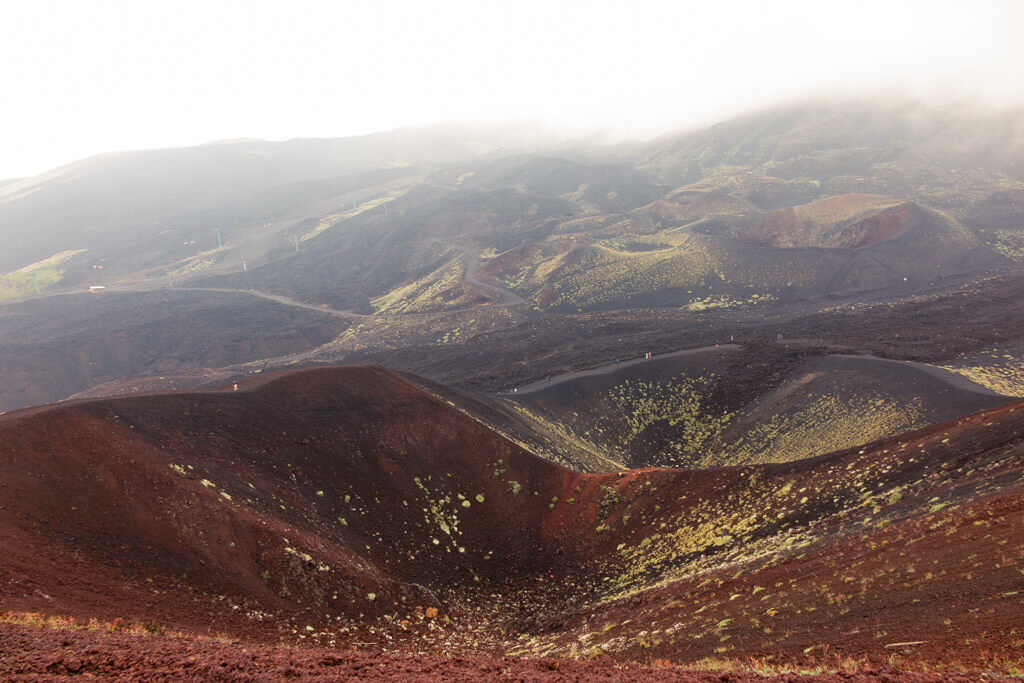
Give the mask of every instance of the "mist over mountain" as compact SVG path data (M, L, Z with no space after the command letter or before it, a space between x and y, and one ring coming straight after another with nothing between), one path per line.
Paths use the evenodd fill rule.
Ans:
M2 674L149 675L188 657L206 667L216 654L196 637L220 634L233 671L262 676L293 645L304 675L358 674L366 661L408 677L430 648L469 659L475 675L524 666L634 677L633 663L752 675L752 657L784 672L1019 672L1017 556L1023 551L1020 402L1024 389L1024 109L939 106L909 99L835 98L798 101L644 141L562 137L522 127L430 126L341 139L227 140L202 146L105 154L0 186L0 471L0 530L11 545L0 566L0 642L26 642L16 651L48 653L45 666L26 655L0 663ZM118 660L96 654L119 649L125 629L161 639ZM73 630L62 647L48 638L56 626Z

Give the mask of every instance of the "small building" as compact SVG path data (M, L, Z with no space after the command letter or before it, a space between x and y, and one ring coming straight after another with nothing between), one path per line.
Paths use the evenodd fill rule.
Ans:
M92 285L88 287L89 292L98 293L104 291L107 287L100 285Z

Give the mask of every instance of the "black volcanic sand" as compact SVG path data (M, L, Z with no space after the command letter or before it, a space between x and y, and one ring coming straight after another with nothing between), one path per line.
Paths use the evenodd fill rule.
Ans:
M695 381L703 416L710 419L729 412L736 415L722 435L722 448L750 437L750 432L781 418L791 418L818 401L850 402L864 396L906 413L915 425L936 424L1011 401L953 372L921 364L864 356L820 355L787 348L785 343L776 345L772 353L751 357L749 348L724 345L611 364L595 369L552 377L503 395L503 399L522 405L552 423L561 424L610 453L627 451L626 464L631 467L674 464L665 459L682 428L665 426L668 414L638 434L619 433L614 427L625 425L628 417L610 397L614 390L629 386L666 386L681 379ZM836 448L829 445L830 425L822 423L820 448L804 456L820 455ZM893 436L899 431L897 422L874 436ZM629 437L628 449L621 445Z
M973 279L952 277L937 281L933 290L912 300L899 301L899 293L881 289L855 297L761 305L747 309L690 313L673 308L641 309L542 317L469 337L465 342L445 345L414 342L403 348L367 350L345 354L346 362L377 362L453 386L491 392L503 392L567 372L607 365L617 359L634 359L649 351L656 355L728 342L731 337L746 348L747 358L764 356L767 364L774 365L779 352L776 336L782 334L783 345L804 355L838 353L871 354L894 359L933 363L951 360L962 354L1024 340L1024 276Z
M135 293L113 291L101 294L56 295L0 308L0 375L5 379L0 387L0 411L56 401L111 381L106 394L123 393L156 384L164 390L229 376L216 370L225 366L307 351L334 338L350 325L350 321L316 311L278 303L242 293L159 291ZM149 381L133 385L131 378L151 374Z

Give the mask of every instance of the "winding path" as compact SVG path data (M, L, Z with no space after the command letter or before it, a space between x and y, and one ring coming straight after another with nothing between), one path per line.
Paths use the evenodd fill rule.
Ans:
M441 242L462 253L466 259L466 263L462 279L468 283L492 293L498 298L493 301L459 311L488 306L510 306L527 304L526 300L510 290L478 279L476 273L480 265L479 255L466 247L446 242ZM200 287L171 287L172 291L216 292L225 293L246 294L285 305L318 312L338 317L355 318L381 317L370 314L362 314L346 310L341 310L306 303L281 295L275 295L252 289L243 289ZM147 291L157 291L165 288L155 288ZM425 315L437 316L437 312Z
M663 359L712 351L736 351L742 347L738 344L721 344L721 345L692 348L653 356L649 359L637 358L578 371L569 372L543 380L535 381L517 388L517 391L497 392L497 395L513 397L532 393L583 377L608 374L617 370L653 360ZM956 372L936 366L910 361L883 358L867 354L827 354L827 356L879 363L894 364L912 368L930 375L956 388L988 396L1004 396L985 387Z
M323 306L304 303L291 298L279 295L275 295L252 289L211 288L199 287L173 287L170 291L181 291L229 293L249 295L289 306L313 311L338 317L353 318L366 318L371 316L350 311L343 311ZM166 288L146 290L147 291L168 291Z
M911 367L937 378L959 389L989 396L1004 396L980 384L957 372L936 366L917 362L883 358L866 354L829 354L835 357L851 359L861 359L876 362L902 365Z
M512 392L499 392L499 395L512 396L517 396L531 393L569 381L583 377L607 374L618 370L654 360L690 355L712 351L735 351L741 348L739 344L723 344L712 346L685 349L653 356L649 359L643 358L636 358L583 370L566 373L552 377L548 380L540 380L525 385Z
M467 258L462 279L470 284L495 294L498 298L496 300L482 305L487 306L509 306L527 304L526 300L511 290L476 279L476 273L480 265L479 255L466 247L451 243L440 242L462 253Z
M149 280L135 281L127 280L107 286L106 292L112 293L127 292L206 292L249 295L284 305L316 312L336 317L355 318L391 317L359 313L349 310L340 310L321 305L310 304L282 295L276 295L253 289L183 286L174 286L154 285L155 281ZM460 252L466 260L462 279L469 284L490 293L496 298L488 302L456 311L419 314L405 314L409 317L428 316L432 317L484 307L526 305L527 301L513 291L479 279L476 275L480 265L480 255L465 246L442 240L436 241ZM75 289L50 292L34 296L28 295L0 303L0 305L13 304L54 297L82 295L88 292Z

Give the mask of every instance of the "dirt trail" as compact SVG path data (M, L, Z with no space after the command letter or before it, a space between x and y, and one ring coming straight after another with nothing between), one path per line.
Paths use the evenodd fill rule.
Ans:
M505 288L480 280L475 276L480 264L479 255L467 247L451 243L443 243L461 253L467 258L462 279L473 286L486 290L497 297L494 301L469 308L478 308L486 306L509 306L526 304L525 299ZM258 290L202 287L176 287L175 291L199 291L246 294L290 306L306 309L339 317L354 318L363 318L376 317L371 314L362 314L347 310L339 310L318 305L308 304L285 296L266 293ZM437 316L436 312L428 315Z
M588 369L566 373L543 380L539 380L522 386L511 392L499 392L499 395L515 396L533 393L569 381L583 377L607 374L621 368L629 367L649 360L662 359L717 350L735 351L741 348L739 344L723 344L719 345L687 349L654 356L650 359L636 358ZM884 363L908 366L928 374L956 388L988 396L1003 396L955 372L934 366L910 361L888 359L866 354L861 355L849 354L828 354L829 356L878 363Z
M486 306L510 306L527 304L526 300L512 291L480 280L475 276L480 264L480 256L468 248L454 243L441 242L462 253L466 259L466 263L462 279L468 283L492 293L498 297L495 301L483 305Z
M108 292L144 292L165 291L210 292L249 295L289 306L313 311L337 317L352 318L361 318L376 317L371 314L362 314L349 310L340 310L321 305L308 304L283 295L276 295L253 289L178 286L147 286L146 282L130 283L126 282L107 287ZM512 291L476 278L480 263L479 255L469 248L453 243L441 242L465 255L466 263L462 279L468 283L494 295L497 299L468 309L495 306L513 306L527 304L526 300ZM22 297L3 303L7 304L60 296L77 295L85 293L77 290L52 292L41 295ZM436 312L428 315L437 316Z
M364 314L334 309L319 305L307 304L285 296L275 295L252 289L219 288L205 287L168 287L164 285L147 286L147 283L125 283L116 285L111 285L102 293L90 293L77 290L53 292L31 297L24 297L3 302L3 305L7 305L58 297L88 295L102 297L108 294L125 293L176 292L206 292L249 295L293 307L300 308L338 317L357 318L370 317Z
M641 357L584 370L566 373L543 380L536 381L518 388L512 392L501 392L501 395L514 396L531 393L582 377L607 374L616 370L636 365L651 360L662 359L713 351L735 351L741 348L739 344L723 344L713 346L685 349L677 351L653 356L649 359Z
M909 366L933 376L956 388L988 396L1004 396L981 385L956 372L932 365L910 361L888 359L870 355L836 354L831 354L837 357L852 359L862 359L868 361Z
M229 293L250 295L285 305L300 308L338 317L353 318L364 318L370 316L353 312L334 309L330 308L325 305L318 305L308 304L280 295L275 295L252 289L213 288L203 287L175 287L173 291L213 292L224 293Z

